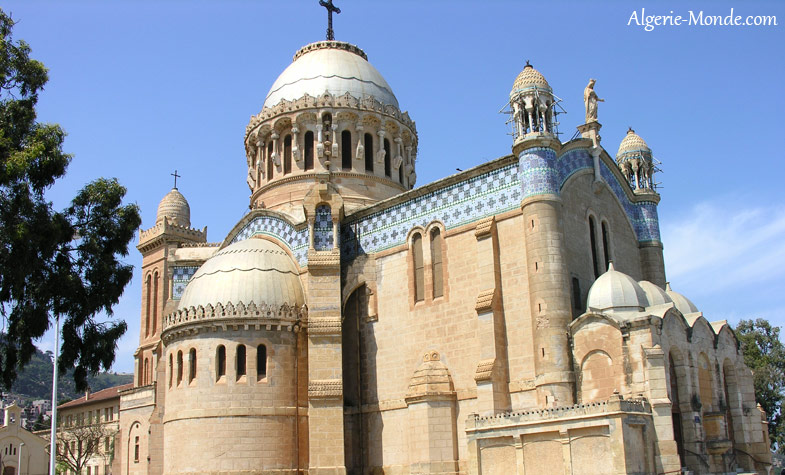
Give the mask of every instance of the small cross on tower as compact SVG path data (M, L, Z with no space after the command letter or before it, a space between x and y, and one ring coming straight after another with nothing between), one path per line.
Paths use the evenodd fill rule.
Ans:
M328 17L328 25L326 39L330 41L334 40L334 33L332 25L332 16L333 12L340 15L341 10L337 7L332 4L333 0L320 0L319 4L327 9Z
M171 175L174 177L174 189L177 189L177 178L181 177L182 176L178 175L177 170L175 170L174 173L170 174Z

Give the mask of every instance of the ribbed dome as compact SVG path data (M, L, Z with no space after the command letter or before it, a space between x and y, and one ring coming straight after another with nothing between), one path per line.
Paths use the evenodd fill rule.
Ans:
M543 75L527 62L526 66L524 68L515 79L512 90L510 94L512 96L525 91L537 88L551 91L551 88Z
M699 312L699 309L688 298L681 294L672 290L669 282L666 285L666 292L671 298L674 303L676 308L684 315L686 315Z
M644 291L650 306L660 305L673 302L670 296L660 287L648 281L643 280L638 282L638 283Z
M175 187L163 197L159 204L157 212L156 224L160 224L165 218L169 218L169 221L180 226L190 227L190 208L188 203L184 196Z
M264 102L264 107L273 107L283 99L293 101L303 97L306 93L313 97L318 97L327 92L334 96L341 96L347 92L359 100L371 95L381 102L398 107L398 102L390 87L380 73L367 61L367 57L361 49L348 43L333 41L323 41L310 44L300 49L295 56L293 63L286 68L272 86Z
M617 152L617 160L621 158L626 154L635 153L639 154L643 153L647 154L651 154L651 150L643 139L638 135L635 132L632 128L629 128L627 134L622 141Z
M247 305L252 302L258 305L280 306L284 304L291 306L305 304L304 295L296 266L288 254L276 244L268 240L252 238L235 243L225 248L206 261L197 271L188 284L179 302L179 308L183 308L232 303L236 306L239 302Z
M611 263L608 270L596 280L589 290L587 301L588 310L593 311L620 310L639 310L649 305L645 291L633 278L623 273L616 271Z

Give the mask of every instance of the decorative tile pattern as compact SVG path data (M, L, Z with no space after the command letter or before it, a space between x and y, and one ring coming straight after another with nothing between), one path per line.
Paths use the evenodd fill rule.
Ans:
M318 205L315 210L314 237L314 249L318 251L324 251L333 249L333 229L331 213L331 208L327 205Z
M180 267L173 267L173 289L172 298L176 300L180 299L185 289L187 284L193 276L199 267L194 266L182 266Z
M600 162L600 171L601 175L621 203L632 225L639 242L645 242L660 241L660 236L658 218L656 204L652 202L642 202L634 203L629 200L623 188L627 184L622 184L605 164L606 163Z
M433 221L441 221L449 229L518 207L522 198L517 165L510 165L444 188L357 220L344 222L341 228L341 247L343 259L350 259L361 254L381 251L405 243L408 232L415 226L425 226Z
M545 194L559 194L560 186L559 174L556 165L557 158L554 150L549 148L541 147L529 148L519 155L520 179L522 191L522 198L526 198L531 196Z
M279 218L271 216L259 216L248 223L232 238L231 243L233 243L247 239L257 235L266 235L274 237L281 241L290 248L300 266L307 265L308 233L307 227L298 231L289 223Z

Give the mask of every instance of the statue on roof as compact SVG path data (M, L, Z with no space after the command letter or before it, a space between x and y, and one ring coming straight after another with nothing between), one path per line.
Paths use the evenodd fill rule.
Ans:
M584 100L586 112L586 123L594 122L598 122L598 102L604 102L604 99L599 98L594 90L594 86L596 82L595 78L590 80L584 91Z

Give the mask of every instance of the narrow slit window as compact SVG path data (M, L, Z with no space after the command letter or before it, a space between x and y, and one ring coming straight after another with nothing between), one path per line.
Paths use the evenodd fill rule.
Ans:
M423 255L422 236L418 233L414 235L412 242L413 252L414 277L415 303L424 300L424 292L425 288L424 283L424 266Z
M224 345L219 345L216 351L216 379L220 379L221 377L225 376L226 372L226 350Z
M595 224L594 218L590 216L589 219L589 231L590 237L591 255L593 267L595 278L599 278L600 274L597 257L597 248Z
M283 171L284 175L291 173L292 169L292 135L286 135L284 139L284 144Z
M193 382L196 377L197 364L196 355L196 348L191 348L189 352L189 383Z
M373 137L369 132L364 135L364 152L365 170L369 172L373 172L374 168L373 151Z
M351 132L347 130L344 130L341 135L341 145L342 169L352 169L352 155L351 136Z
M246 375L246 349L245 345L237 345L236 358L236 376L238 379Z
M268 181L272 180L273 176L273 166L274 164L272 159L273 149L273 145L272 141L267 143L267 158L266 156L267 164L267 179Z
M384 139L383 145L385 152L384 164L385 170L385 176L391 177L391 160L390 143L388 139Z
M159 279L159 275L156 271L153 278L153 289L152 312L152 334L155 334L157 330L157 312L158 308L157 305L158 299Z
M177 384L180 385L182 381L183 377L183 355L182 351L178 351L177 358Z
M146 300L145 323L145 336L149 336L150 326L151 309L152 289L152 276L148 275L146 282Z
M310 170L314 169L314 133L311 131L307 131L304 137L304 166L305 170Z
M434 228L431 232L431 256L432 266L433 288L433 298L443 297L444 291L442 253L442 239L439 228Z
M605 260L605 268L607 271L609 264L612 259L610 252L609 243L609 236L607 223L604 221L601 222L602 236L602 241Z
M262 379L266 377L267 373L267 351L265 345L258 345L257 350L256 358L257 370L257 378Z

